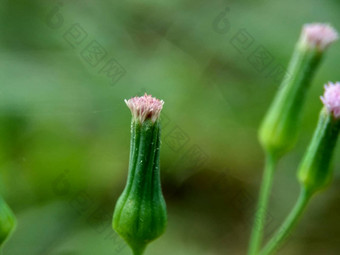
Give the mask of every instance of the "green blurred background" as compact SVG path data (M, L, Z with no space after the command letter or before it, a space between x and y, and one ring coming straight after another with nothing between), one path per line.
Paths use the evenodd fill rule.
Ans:
M161 163L164 194L168 205L169 221L166 233L147 248L147 254L182 255L245 254L262 173L263 153L257 141L257 128L279 84L275 70L285 70L303 24L310 22L328 22L340 29L339 13L340 4L337 0L269 1L166 0L90 1L71 0L57 1L0 0L0 7L0 183L0 191L19 219L17 229L4 248L3 255L30 254L72 255L103 254L132 254L111 228L111 218L115 203L124 186L127 174L130 132L130 113L123 100L146 92L164 100ZM302 134L294 151L281 161L276 177L267 227L269 235L285 217L297 197L299 187L295 175L297 165L313 132L321 105L319 98L325 82L339 80L340 42L330 48L313 82L304 117ZM335 177L331 187L314 199L293 237L279 254L340 254L340 150L336 150Z

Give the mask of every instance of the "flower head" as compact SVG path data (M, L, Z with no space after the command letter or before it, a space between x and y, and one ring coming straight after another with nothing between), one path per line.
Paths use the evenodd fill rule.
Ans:
M125 101L132 113L130 153L128 175L126 185L116 204L113 216L112 227L126 242L131 248L134 255L142 255L147 245L152 241L162 235L166 228L167 222L167 213L166 206L161 187L160 168L161 123L158 119L163 106L164 102L146 94L141 97L135 97Z
M302 42L308 47L313 49L316 48L321 51L325 50L328 46L338 39L338 34L336 30L331 26L328 24L317 23L313 23L311 24L306 24L303 26L301 38Z
M142 124L146 119L151 119L153 123L154 122L159 118L159 116L164 104L164 101L153 97L152 96L145 93L145 95L140 97L134 97L128 100L124 100L127 105L129 108L134 118L139 120Z
M323 103L332 114L333 114L336 119L340 118L340 82L336 82L336 83L329 82L328 85L325 85L325 91L323 96L321 96L321 99Z

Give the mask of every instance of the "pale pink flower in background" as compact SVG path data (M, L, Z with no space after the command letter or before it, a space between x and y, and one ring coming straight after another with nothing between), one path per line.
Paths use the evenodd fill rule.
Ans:
M127 105L131 111L132 114L134 118L139 120L140 122L144 122L145 120L150 118L154 123L159 117L159 116L164 104L164 101L153 97L152 96L145 93L145 95L140 97L134 97L128 100L124 100Z
M325 50L327 47L339 38L337 31L330 25L328 24L317 23L313 23L311 24L306 24L303 26L301 38L303 44L310 48L316 48L321 51Z
M323 96L321 96L321 99L324 104L327 108L334 116L336 118L340 118L340 82L336 82L336 83L329 82L326 86L325 84L325 91Z

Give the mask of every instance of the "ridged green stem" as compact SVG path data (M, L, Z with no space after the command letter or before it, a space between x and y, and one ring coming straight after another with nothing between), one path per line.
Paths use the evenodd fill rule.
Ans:
M248 253L248 255L256 255L260 248L262 241L267 209L270 197L270 193L272 186L274 173L277 162L277 158L268 153L266 156L266 160L262 183L258 202L254 220L253 226Z
M282 83L263 121L259 131L259 137L262 144L266 151L281 156L282 156L294 147L300 128L299 127L301 118L300 118L306 95L309 89L310 84L322 57L321 52L309 49L305 46L298 43L295 50L289 65L288 72L287 70L288 76Z
M333 173L332 160L336 145L340 128L340 120L335 118L325 107L320 112L318 124L314 133L313 137L301 163L299 167L298 178L302 186L307 190L314 193L326 187L331 181Z
M154 122L148 119L141 123L137 120L133 118L131 126L131 134L130 157L128 179L124 190L117 202L113 217L113 228L129 245L133 251L134 255L142 255L148 243L160 236L165 230L167 220L166 211L166 207L161 188L160 179L160 124L158 120Z

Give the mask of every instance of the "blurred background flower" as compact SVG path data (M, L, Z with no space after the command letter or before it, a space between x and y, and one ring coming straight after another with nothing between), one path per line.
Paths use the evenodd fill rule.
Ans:
M328 22L340 30L339 16L340 2L333 0L325 2L315 1L210 1L206 0L158 1L147 0L143 1L41 1L3 0L0 4L0 140L0 192L16 214L18 221L17 229L4 248L5 255L24 254L130 254L123 241L112 231L111 222L114 205L125 184L128 166L130 113L123 100L146 92L164 100L161 161L164 195L168 205L169 219L167 232L147 249L148 254L245 254L251 227L262 171L264 156L257 140L257 129L282 79L287 76L286 69L303 23ZM295 177L298 164L315 128L321 103L319 97L323 91L323 84L329 80L339 80L337 63L340 58L340 44L336 43L329 50L313 82L302 125L304 130L295 149L280 163L273 192L273 199L267 225L268 233L274 231L292 206L299 191L299 185ZM340 223L339 218L340 178L338 149L335 156L335 179L330 189L316 198L290 241L279 254L336 254L339 250Z

